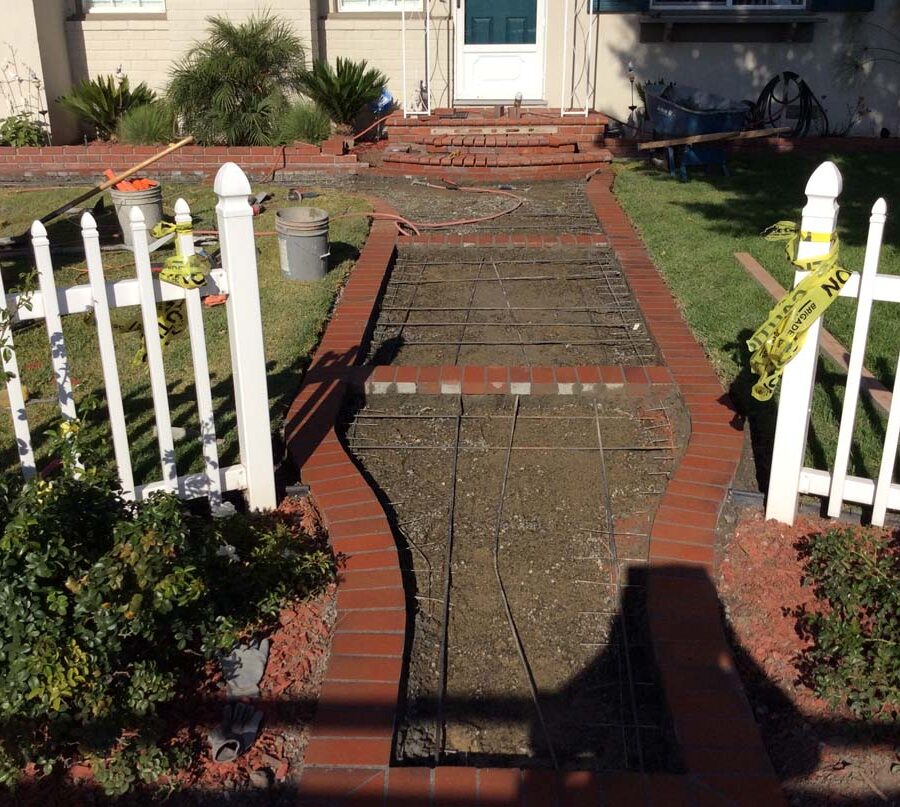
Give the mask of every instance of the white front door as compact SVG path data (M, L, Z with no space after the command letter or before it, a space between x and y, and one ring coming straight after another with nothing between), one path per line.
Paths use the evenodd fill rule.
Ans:
M456 72L455 101L513 101L518 94L525 102L542 100L544 91L545 34L546 0L456 0Z

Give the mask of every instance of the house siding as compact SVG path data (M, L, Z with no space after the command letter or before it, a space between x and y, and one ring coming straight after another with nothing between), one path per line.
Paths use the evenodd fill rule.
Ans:
M223 14L238 22L266 9L290 21L296 33L306 45L308 57L316 52L315 0L177 0L167 0L165 14L106 15L101 13L89 14L82 20L70 20L65 23L72 74L81 77L115 73L120 66L133 84L144 80L152 88L160 90L165 86L172 63L183 56L195 42L206 37L208 17Z
M665 78L686 85L696 85L736 98L754 99L770 77L786 69L799 73L822 99L834 124L843 121L861 96L872 111L852 132L875 136L883 125L900 134L900 67L887 63L870 67L869 72L854 83L838 80L835 59L842 49L853 14L817 14L813 43L686 42L640 43L640 13L581 14L569 28L569 47L576 51L566 57L566 82L562 78L563 8L570 0L548 0L546 27L544 99L549 106L583 108L586 98L596 109L619 119L627 119L632 90L627 78L627 62L633 62L638 80ZM41 21L62 13L61 7L72 0L32 0L40 14L15 14L6 38L45 80L55 130L62 117L52 101L70 80L123 70L133 82L144 81L157 90L165 87L171 65L206 33L208 15L225 14L236 21L267 8L290 21L313 57L364 59L387 74L391 92L399 102L404 97L400 15L380 13L340 13L337 0L167 0L165 15L97 15L65 21L65 49L60 34ZM432 107L446 107L453 103L454 39L453 2L428 0L431 4L431 52L426 72L423 14L407 15L407 99L414 99L419 82L429 79ZM874 11L863 16L865 20L896 31L900 25L900 5L892 0L876 0ZM588 71L587 30L597 25ZM596 89L591 95L588 74Z

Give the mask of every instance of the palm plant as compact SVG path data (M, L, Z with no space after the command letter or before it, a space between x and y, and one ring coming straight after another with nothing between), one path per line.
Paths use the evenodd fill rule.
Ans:
M287 21L266 13L252 16L245 22L236 24L222 16L208 18L209 34L205 41L197 43L171 70L167 98L181 118L182 128L201 143L235 145L264 145L272 142L279 119L287 105L289 95L301 89L300 80L305 68L305 49Z
M362 107L378 98L387 82L386 76L380 71L374 68L367 69L366 60L354 61L338 57L334 70L326 61L316 60L311 70L301 75L301 85L303 93L327 113L337 125L350 128Z
M112 74L91 80L86 79L73 87L68 94L62 96L57 100L62 106L75 114L80 120L93 126L99 139L108 140L114 136L120 120L129 110L152 103L156 100L156 94L143 82L137 85L132 92L127 75L117 80Z

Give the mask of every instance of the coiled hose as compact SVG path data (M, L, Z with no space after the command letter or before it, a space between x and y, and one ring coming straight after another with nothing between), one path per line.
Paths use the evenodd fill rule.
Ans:
M787 119L789 109L796 109L797 117L789 136L794 137L802 137L807 135L814 122L819 118L819 133L825 135L830 130L827 114L822 104L803 79L796 72L784 71L771 79L762 90L751 112L754 127L770 126L775 127L790 125ZM792 94L791 85L795 86L795 94Z

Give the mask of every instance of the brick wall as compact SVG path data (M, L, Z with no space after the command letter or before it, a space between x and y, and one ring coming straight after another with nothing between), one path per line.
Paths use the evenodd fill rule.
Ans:
M354 171L361 165L356 155L343 153L343 142L337 139L325 142L321 148L306 144L297 144L286 147L209 147L187 146L155 163L144 172L148 176L210 180L222 164L228 161L234 161L254 180L280 179L291 173L318 169ZM158 152L155 146L129 146L95 143L87 146L72 146L13 148L0 148L0 181L97 181L107 167L120 172Z

